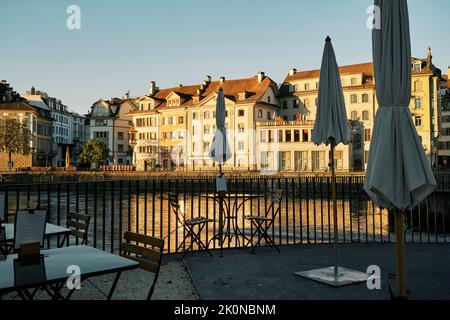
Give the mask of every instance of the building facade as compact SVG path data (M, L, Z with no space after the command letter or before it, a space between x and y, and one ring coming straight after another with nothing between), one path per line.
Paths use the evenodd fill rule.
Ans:
M218 92L221 87L224 91L227 112L226 121L229 141L233 156L224 167L246 170L255 170L257 166L256 131L256 121L272 120L279 108L278 99L278 86L261 71L257 76L243 79L227 80L223 77L216 81L212 81L208 75L200 85L180 86L159 90L152 81L148 94L135 100L139 108L130 113L133 118L134 151L137 169L142 170L154 168L185 170L197 170L214 168L214 164L208 155L211 144L216 128L215 110Z
M438 159L438 166L442 168L450 168L450 67L448 67L447 75L443 75L441 82L441 101L440 132L439 136Z
M27 93L21 96L26 99L30 104L40 109L49 111L53 120L52 125L52 137L51 160L51 166L56 167L64 167L66 164L66 153L68 148L72 165L75 164L77 154L78 154L82 144L86 142L86 137L84 133L85 129L85 122L84 117L68 110L68 107L62 103L59 99L50 96L45 92L39 91L32 87L31 90L26 92Z
M100 99L92 105L89 115L89 138L103 141L108 149L108 156L107 163L111 165L128 165L132 164L132 153L130 150L129 139L130 129L132 126L132 119L129 113L136 108L135 101L127 96L124 98L114 98L107 100Z

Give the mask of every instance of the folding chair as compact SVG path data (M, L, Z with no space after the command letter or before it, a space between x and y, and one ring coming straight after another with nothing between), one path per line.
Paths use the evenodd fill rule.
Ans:
M90 220L90 216L85 214L79 213L69 213L67 216L67 220L66 225L71 230L70 234L64 236L63 240L59 243L59 247L63 246L66 241L69 246L69 240L70 236L74 236L77 239L81 239L81 245L86 245L88 240L88 229Z
M185 237L182 243L177 247L177 253L180 249L186 245L187 239L190 238L190 244L183 254L182 258L183 260L188 251L192 249L194 244L198 245L199 250L206 250L211 257L212 255L207 245L205 245L201 239L201 233L205 226L210 223L215 221L204 217L198 217L190 219L186 219L185 215L184 210L181 209L178 198L178 194L173 193L169 193L169 200L171 208L173 212L176 216L178 222L185 231L186 233Z
M275 244L273 238L269 235L268 231L273 225L276 217L279 213L281 209L281 205L283 194L283 190L274 189L270 191L270 198L271 202L269 207L267 209L264 216L252 216L248 215L244 218L251 223L254 230L250 237L249 242L246 246L251 244L253 248L252 247L251 254L255 251L256 247L261 246L261 240L264 239L269 246L275 248L279 253L280 251ZM256 245L253 245L253 239L257 234L258 236Z
M151 288L147 296L147 300L150 300L154 291L159 274L161 265L164 246L164 241L165 240L153 237L130 232L125 232L124 237L125 242L122 243L121 248L121 253L120 255L129 259L139 262L140 268L155 274Z

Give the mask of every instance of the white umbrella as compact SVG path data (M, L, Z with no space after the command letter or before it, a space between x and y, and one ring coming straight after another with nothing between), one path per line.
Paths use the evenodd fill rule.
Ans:
M317 145L330 145L330 167L332 180L333 216L335 257L334 266L330 268L325 268L296 273L298 275L310 279L326 283L333 286L340 286L359 282L366 281L367 275L363 273L340 267L338 267L338 231L337 208L336 183L334 152L337 145L341 143L349 144L349 130L341 81L340 74L331 40L327 36L323 56L320 74L318 98L318 106L315 124L312 137L313 141Z
M232 157L231 149L227 140L227 134L225 126L226 116L226 107L224 95L222 87L220 88L217 99L216 106L216 125L217 129L214 136L210 150L209 155L214 162L219 163L220 174L222 175L222 164L223 164Z
M376 89L379 107L376 116L368 163L364 188L368 194L378 206L388 209L395 209L395 218L397 261L397 272L398 288L400 297L404 297L406 293L405 281L403 237L404 233L404 210L413 208L435 190L437 184L413 123L409 105L411 98L411 49L407 0L375 0L375 6L379 6L381 15L381 29L373 29L373 54Z

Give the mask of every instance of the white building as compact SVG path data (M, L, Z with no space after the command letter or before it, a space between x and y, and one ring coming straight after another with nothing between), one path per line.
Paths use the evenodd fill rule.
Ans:
M111 98L111 100L105 100L101 99L94 103L88 116L90 124L90 139L98 139L104 142L108 150L108 164L113 165L132 165L132 152L129 145L129 133L132 126L132 117L128 114L136 108L134 99L130 99L128 96L123 99L117 98Z

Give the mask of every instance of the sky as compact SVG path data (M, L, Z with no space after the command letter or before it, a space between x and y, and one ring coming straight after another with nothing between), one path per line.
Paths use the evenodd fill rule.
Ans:
M135 96L147 94L149 82L154 80L160 88L175 86L180 83L185 85L201 83L207 74L216 79L222 76L231 79L255 76L260 70L280 84L290 69L306 70L319 69L326 35L332 38L338 62L342 65L371 61L371 32L365 25L369 15L365 12L374 0L270 0L129 0L125 1L113 0L0 0L0 79L5 79L21 94L33 86L61 100L73 110L85 114L94 102L101 98L120 97L128 90ZM412 47L412 56L425 57L428 45L432 48L434 63L445 72L450 64L450 45L448 29L450 14L450 0L409 0ZM66 12L69 5L78 5L81 15L81 29L68 29L66 23L70 15Z

